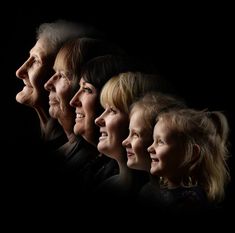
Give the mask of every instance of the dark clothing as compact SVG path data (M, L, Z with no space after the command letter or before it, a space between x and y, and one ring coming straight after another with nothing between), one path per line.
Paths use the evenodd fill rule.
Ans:
M53 156L54 164L58 182L66 187L66 192L70 190L80 195L88 195L98 184L106 179L111 176L116 174L117 170L114 169L117 165L116 162L107 157L100 154L96 148L81 137L77 137L77 140L72 143L67 142L67 144L55 151Z
M155 180L151 180L151 182L147 183L141 190L139 194L139 199L143 207L147 209L153 208L158 210L159 214L192 214L205 213L213 209L213 205L209 203L206 194L202 188L198 186L186 187L182 187L182 186L175 188L160 187L159 183Z
M171 188L173 189L166 188L160 189L161 200L164 207L169 211L179 213L179 212L184 213L194 213L202 211L207 209L208 207L208 201L206 195L206 193L198 186L194 186L196 187L183 187Z
M147 172L131 169L129 169L129 173L123 177L122 178L120 174L118 174L107 179L99 185L97 189L95 191L95 195L103 205L107 208L112 207L117 204L118 208L125 207L125 205L135 204L140 190L142 186L146 184L149 180L149 176Z

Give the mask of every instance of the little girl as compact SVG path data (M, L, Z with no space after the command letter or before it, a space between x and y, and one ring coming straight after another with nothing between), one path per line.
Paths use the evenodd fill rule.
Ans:
M180 110L173 110L160 113L157 118L157 122L155 126L153 136L154 142L148 149L152 160L150 174L161 177L161 190L160 188L162 202L165 206L172 210L188 211L205 209L211 203L218 203L224 198L225 190L225 186L228 182L230 177L226 161L228 157L227 147L228 127L228 123L225 115L217 111L213 112L203 111L199 111L191 109L184 109Z

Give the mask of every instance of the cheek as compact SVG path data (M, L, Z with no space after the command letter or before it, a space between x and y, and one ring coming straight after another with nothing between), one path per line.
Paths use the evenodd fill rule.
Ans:
M97 97L95 97L83 96L80 101L82 102L82 105L85 111L89 113L89 112L93 114L92 115L96 114L98 112L99 106L99 102L96 100L98 100Z
M164 163L171 164L173 160L174 162L175 158L174 154L171 153L173 152L169 150L159 149L157 153L159 154L159 159Z
M140 145L140 141L136 140L132 142L132 146L135 153L142 153L143 149L141 143Z
M72 90L71 86L65 85L60 86L58 85L56 89L56 91L57 95L61 97L61 99L67 102L69 102L71 98L71 94Z
M39 69L35 70L31 70L29 73L29 78L32 83L33 84L38 87L43 87L43 86L49 78L50 77L48 73L43 71L42 69Z
M146 145L141 145L138 147L138 151L139 153L138 154L140 159L144 160L148 160L149 159L150 161L150 156L147 150L147 149Z
M109 128L109 134L113 136L111 137L117 142L115 143L121 144L123 140L127 137L128 133L128 131L123 127L120 128L120 124L111 124Z

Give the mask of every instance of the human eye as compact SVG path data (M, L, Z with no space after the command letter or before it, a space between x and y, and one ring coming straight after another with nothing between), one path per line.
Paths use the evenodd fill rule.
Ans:
M131 136L135 138L139 138L140 135L136 132L135 131L131 133Z
M41 61L38 57L34 56L30 56L27 63L29 67L31 67L36 66L41 64Z
M60 78L64 79L68 79L67 78L66 74L62 73L59 74Z
M157 141L158 146L159 145L163 145L164 143L164 141L162 139L158 138Z
M111 106L109 109L111 110L109 111L115 114L117 113L117 109Z
M91 88L87 87L84 87L82 88L83 92L90 94L92 93L92 92Z
M71 79L68 73L64 71L59 71L58 74L58 76L60 79L64 79L68 81L71 81Z
M41 62L41 60L36 57L34 57L33 62L35 64L40 64Z

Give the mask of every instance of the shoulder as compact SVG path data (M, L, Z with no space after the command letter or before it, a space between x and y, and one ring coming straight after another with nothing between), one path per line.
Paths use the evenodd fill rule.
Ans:
M189 187L191 188L185 187L181 187L174 189L167 189L161 190L161 194L164 204L171 210L178 212L194 213L199 212L208 208L208 203L206 195L204 191L200 187L196 186L194 187Z

